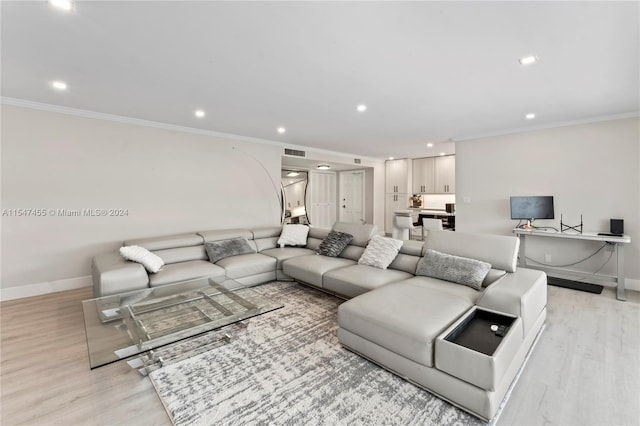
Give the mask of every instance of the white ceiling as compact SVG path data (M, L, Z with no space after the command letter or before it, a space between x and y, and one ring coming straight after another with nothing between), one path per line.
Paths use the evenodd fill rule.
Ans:
M78 1L72 13L57 10L45 2L1 1L2 96L251 137L371 157L436 155L443 141L636 113L640 108L639 60L640 50L640 2L209 2L159 1L120 2ZM517 59L530 53L539 56L539 63L522 68ZM50 83L57 79L66 81L69 88L64 93L51 89ZM207 111L204 119L193 117L196 108ZM355 111L360 102L369 106L365 114ZM533 121L523 119L529 111L538 114ZM288 129L283 136L275 131L280 125ZM435 148L426 149L426 142L436 142Z

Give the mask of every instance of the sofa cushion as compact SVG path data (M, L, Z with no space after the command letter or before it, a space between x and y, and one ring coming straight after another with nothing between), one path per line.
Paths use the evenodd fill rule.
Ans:
M227 277L234 279L270 272L275 272L276 268L276 260L275 258L258 253L251 253L227 257L217 262L216 265L221 267L225 270Z
M284 261L282 265L283 272L290 277L301 282L307 283L318 287L322 287L322 277L326 272L343 267L355 265L356 261L348 259L330 257L319 255L314 255L310 256L297 256Z
M339 327L409 359L428 367L433 367L433 354L436 337L474 304L462 298L430 288L426 288L406 281L401 282L388 284L354 298L340 305L338 312Z
M157 273L164 265L164 261L159 256L140 246L133 245L131 246L120 247L119 251L123 258L143 265L146 270L151 273Z
M255 248L250 245L245 237L241 237L239 238L234 238L226 240L216 241L210 241L205 243L205 248L210 261L211 263L216 263L222 259L232 256L254 253L256 252Z
M287 246L306 246L307 242L307 237L309 232L309 228L307 225L297 224L285 224L282 229L282 232L277 242L278 246L282 247Z
M330 271L324 274L322 280L323 288L351 298L389 283L403 280L414 276L409 273L390 269L382 270L378 268L359 264Z
M456 256L429 249L427 249L424 257L418 263L415 275L427 276L441 279L459 284L465 285L478 290L482 287L483 281L491 268L489 263L473 259Z
M386 269L394 260L403 244L403 241L401 240L374 235L370 240L362 255L358 261L359 264L366 265L381 269Z
M262 254L273 257L275 258L277 262L276 267L278 270L282 270L282 263L286 260L294 257L306 255L315 255L314 251L310 249L297 247L285 247L283 248L277 248L267 249L260 252Z
M201 260L195 260L184 262L176 263L165 265L160 272L149 276L149 283L151 287L163 285L191 279L206 277L225 276L224 269L207 261Z
M479 300L483 293L467 286L459 285L446 281L435 278L423 276L413 276L404 281L428 289L433 289L465 300L474 305Z
M330 257L337 257L345 248L354 237L350 234L332 230L322 242L316 251L318 254Z

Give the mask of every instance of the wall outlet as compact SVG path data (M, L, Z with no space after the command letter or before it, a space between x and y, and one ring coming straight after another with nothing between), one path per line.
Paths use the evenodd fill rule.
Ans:
M544 259L545 257L545 263L550 263L552 262L552 258L551 254L545 254Z

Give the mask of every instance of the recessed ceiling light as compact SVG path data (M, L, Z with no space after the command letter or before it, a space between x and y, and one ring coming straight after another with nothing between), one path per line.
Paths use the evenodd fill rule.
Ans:
M367 110L367 106L363 104L359 104L357 107L357 111L360 112L365 112Z
M535 118L536 116L537 115L533 113L529 113L525 115L525 117L527 120L531 120Z
M65 90L67 89L67 85L65 82L61 81L54 81L52 84L53 88L57 89L58 90Z
M196 117L201 118L205 116L205 111L201 110L196 110L194 114L195 114Z
M73 9L73 1L69 0L48 0L49 4L58 8L63 9L69 11Z
M433 147L433 143L427 143L426 147L427 146L429 148Z
M388 160L394 160L394 157L390 156L389 158L388 156Z
M286 132L286 129L283 127L278 127L277 130L278 133L282 134Z
M528 55L530 56L526 56L519 59L519 63L522 65L529 65L534 63L537 62L538 59L539 58L533 55Z
M330 165L325 164L321 164L317 166L317 169L322 170L329 170L331 168Z
M295 177L299 175L299 172L292 171L290 172L285 176L290 177Z
M446 155L445 152L442 152L438 155L442 156Z

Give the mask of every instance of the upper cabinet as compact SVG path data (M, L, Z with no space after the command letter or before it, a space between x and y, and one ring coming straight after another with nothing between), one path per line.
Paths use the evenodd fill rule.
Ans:
M455 155L450 155L448 156L435 157L435 193L455 193Z
M435 157L430 157L428 158L421 158L412 160L412 193L416 194L421 193L433 193L435 190Z
M417 194L434 194L455 193L455 155L412 159L412 193Z
M385 166L385 181L386 193L409 193L409 159L401 159L399 160L387 160Z

